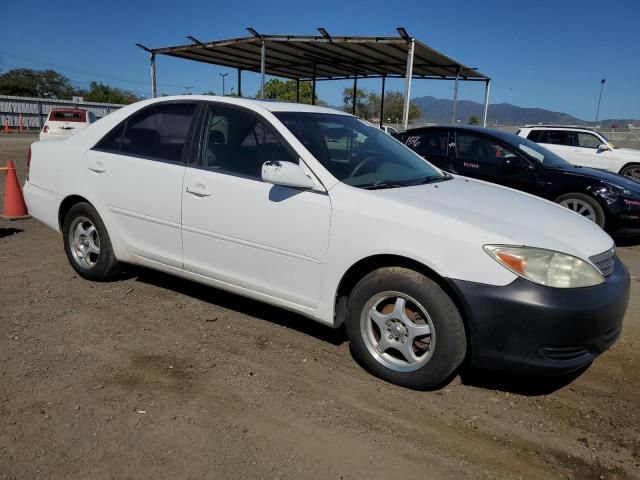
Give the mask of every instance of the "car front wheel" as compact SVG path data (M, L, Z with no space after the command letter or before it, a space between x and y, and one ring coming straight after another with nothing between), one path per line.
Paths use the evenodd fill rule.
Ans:
M630 178L637 181L640 181L640 164L632 164L626 166L622 168L619 174Z
M555 202L579 214L603 228L604 228L606 219L604 211L597 200L587 195L579 193L569 193L557 198Z
M65 216L63 227L63 237L65 252L70 263L77 273L84 278L95 281L104 281L109 279L116 273L118 264L105 226L95 208L88 203L82 202L74 205Z
M422 274L405 268L389 267L374 271L363 278L354 289L348 301L346 326L352 352L357 361L370 372L383 379L401 386L421 390L437 387L447 380L463 361L466 351L466 337L462 318L452 299L444 292L438 284Z

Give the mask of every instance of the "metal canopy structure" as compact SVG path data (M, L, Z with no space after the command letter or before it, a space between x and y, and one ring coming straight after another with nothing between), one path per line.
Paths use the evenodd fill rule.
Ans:
M312 98L315 103L316 81L353 79L356 93L358 79L382 78L382 85L380 125L383 119L385 79L390 78L405 78L405 98L403 112L403 123L406 129L408 124L409 104L412 78L455 81L452 117L454 123L459 81L476 81L485 82L485 91L483 124L486 125L490 83L490 78L474 69L458 62L408 35L404 28L398 27L399 36L391 37L345 36L332 36L323 28L319 28L320 35L262 35L251 28L247 29L251 35L247 37L205 42L188 35L189 44L159 48L148 48L140 44L135 44L151 54L152 96L157 96L156 79L156 55L163 55L238 69L238 94L242 95L242 71L261 73L261 97L265 82L265 74L296 80L299 94L300 81L312 81ZM356 104L354 97L352 108L354 113Z

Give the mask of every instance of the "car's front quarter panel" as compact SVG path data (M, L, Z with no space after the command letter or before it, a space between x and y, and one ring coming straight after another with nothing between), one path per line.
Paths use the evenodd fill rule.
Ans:
M482 248L484 243L501 243L505 239L500 235L484 235L485 230L451 217L444 212L439 213L391 202L377 191L362 190L339 184L329 191L332 204L332 211L327 270L320 303L317 314L318 319L326 323L334 323L334 309L337 289L346 272L359 261L379 255L392 255L418 262L444 278L464 279L495 285L507 285L517 277L492 259Z

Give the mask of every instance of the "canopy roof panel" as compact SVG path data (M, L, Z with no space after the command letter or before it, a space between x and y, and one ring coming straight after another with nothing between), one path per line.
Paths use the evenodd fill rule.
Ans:
M413 78L454 79L458 73L460 80L488 81L489 77L441 53L421 42L410 37L400 28L401 35L396 37L330 36L324 29L320 29L321 36L271 35L260 35L252 29L248 29L253 35L246 37L206 42L190 37L190 44L151 49L144 48L153 54L159 54L260 73L263 44L265 49L265 73L283 78L306 80L341 79L357 77L404 77L406 72L408 45L414 40Z

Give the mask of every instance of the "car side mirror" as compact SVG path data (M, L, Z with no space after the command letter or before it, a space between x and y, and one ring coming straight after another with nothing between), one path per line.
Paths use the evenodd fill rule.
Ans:
M262 180L267 183L283 186L307 189L312 189L315 185L313 180L305 173L300 165L286 161L268 161L263 164L262 169Z
M598 145L598 149L599 153L601 151L609 150L610 149L608 145L605 143Z

